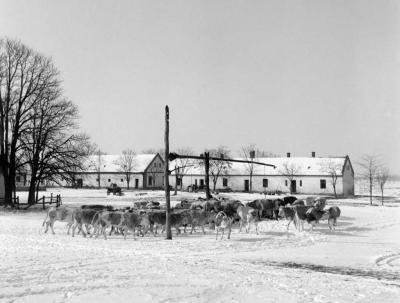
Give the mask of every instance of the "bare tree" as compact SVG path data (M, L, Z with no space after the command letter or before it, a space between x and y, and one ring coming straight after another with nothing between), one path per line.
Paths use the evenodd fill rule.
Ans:
M255 144L249 144L251 145L243 146L241 152L241 153L244 158L248 161L252 162L246 163L246 169L249 174L249 190L251 193L252 189L252 180L254 169L254 165L252 161L258 161L257 148Z
M216 189L216 185L219 178L222 173L227 174L232 166L232 163L224 160L216 160L210 159L210 161L209 172L210 172L213 184L213 188L214 192ZM230 151L227 147L223 146L219 146L218 148L214 149L208 150L210 157L222 158L226 158L229 159L230 155Z
M115 163L118 167L118 171L122 173L125 176L127 184L127 188L129 191L129 186L132 174L133 174L136 164L135 160L136 154L136 152L131 149L127 149L122 151L122 156L121 154L115 162Z
M360 175L363 180L368 184L369 189L370 205L372 205L373 186L375 182L377 173L380 166L380 162L377 156L375 155L364 155L358 163L360 167Z
M336 187L338 178L341 174L342 169L342 165L341 164L336 162L331 159L327 160L329 161L324 161L319 163L322 172L327 173L330 177L330 182L333 188L334 192L335 198L337 198L337 194Z
M91 155L89 166L91 169L95 170L95 171L97 175L98 188L102 187L101 186L101 173L105 164L105 160L104 155L106 155L106 153L100 149L96 144L92 149L93 151Z
M21 157L30 168L31 178L28 201L31 205L35 202L34 195L38 188L40 182L46 180L58 183L63 180L70 181L71 174L69 172L72 170L81 170L89 151L89 137L83 134L75 134L74 132L77 128L76 120L78 116L78 111L76 106L72 102L64 100L57 100L58 96L58 91L53 94L50 92L45 99L35 103L31 111L30 119L26 130L21 137L21 146L22 148Z
M289 182L290 192L292 195L293 191L292 182L295 178L297 174L299 174L301 170L300 166L299 166L294 163L293 163L286 162L282 164L282 168L280 170L279 168L279 173L283 175Z
M15 196L15 179L19 156L21 149L21 136L26 130L31 117L31 111L34 105L39 101L47 97L49 90L53 92L59 90L60 82L58 76L58 72L51 60L35 52L20 42L10 39L0 40L0 160L0 164L4 175L6 203L12 203L12 192Z
M376 179L378 184L381 191L381 199L382 207L384 204L384 188L386 183L390 178L389 169L386 167L380 167L376 175Z
M175 171L176 180L175 183L175 196L177 193L177 185L179 179L180 181L180 188L182 191L183 183L183 178L188 172L191 167L195 165L195 162L191 159L186 159L178 158L174 161L176 162ZM193 150L189 147L184 147L186 148L181 148L177 149L177 153L180 155L192 155L194 154Z

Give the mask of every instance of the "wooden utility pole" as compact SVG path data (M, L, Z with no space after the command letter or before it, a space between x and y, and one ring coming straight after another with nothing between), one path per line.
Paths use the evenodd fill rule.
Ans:
M206 198L207 200L211 199L211 196L209 182L209 160L210 162L209 152L205 152L204 155L205 173L205 182L206 190L205 188L206 194Z
M172 239L172 236L170 220L170 195L169 176L170 172L169 171L169 109L168 104L165 108L165 134L164 138L165 144L165 155L164 160L165 158L164 176L165 180L164 181L165 190L166 204L166 235L168 236L165 238L169 240Z

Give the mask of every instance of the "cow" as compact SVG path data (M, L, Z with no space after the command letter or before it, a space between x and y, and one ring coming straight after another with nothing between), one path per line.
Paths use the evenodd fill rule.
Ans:
M247 205L245 206L239 206L237 210L237 213L240 219L239 224L239 232L241 232L243 225L246 224L245 227L246 232L248 233L250 228L250 224L252 223L255 225L256 229L256 233L258 234L258 218L257 211Z
M227 200L229 201L215 201L213 204L214 207L213 208L216 213L220 212L221 211L225 213L228 216L234 219L235 218L237 218L237 210L240 206L244 206L242 202L237 200L231 201Z
M325 213L326 212L315 207L310 207L306 212L306 219L307 223L311 225L310 227L310 231L312 231L314 227L321 219Z
M293 202L292 205L293 206L297 205L301 205L305 206L306 205L304 200L297 200Z
M146 232L146 230L150 224L148 215L146 213L142 214L137 213L133 212L125 212L124 215L125 229L130 230L132 231L134 239L136 239L135 236L136 232L136 228L140 228L143 227L142 235L143 237ZM124 232L124 239L126 239L126 232Z
M192 234L195 229L196 226L200 226L202 228L203 234L206 234L203 226L213 220L213 213L208 212L204 210L190 210L188 211L190 218L189 222L191 225L191 229L190 233Z
M87 233L89 233L89 227L90 225L94 226L94 230L92 235L96 233L98 226L94 223L96 223L99 215L102 211L103 210L94 209L88 208L90 209L77 209L73 212L73 216L74 224L72 231L72 237L74 237L76 227L79 227L79 229L82 233L83 236L86 237L86 234L83 229L83 225L85 225Z
M296 201L298 199L294 196L288 196L283 198L283 202L286 203L282 206L285 206L289 204L292 205L292 203Z
M170 225L176 229L177 235L181 233L180 228L181 226L185 225L190 224L191 220L190 215L188 210L183 211L170 213ZM150 230L153 234L155 236L157 232L157 228L158 226L162 226L163 227L162 232L164 231L166 222L166 213L163 211L150 211L152 212L148 212L148 215ZM155 225L156 229L155 233L154 234L153 228Z
M231 229L233 223L233 219L234 218L230 217L222 211L219 211L215 217L216 235L216 241L218 238L218 234L220 230L221 232L221 240L222 240L224 233L227 228L228 232L227 238L230 239Z
M295 211L293 207L289 206L282 206L279 208L279 212L278 214L279 218L282 218L288 220L289 222L287 226L287 231L289 231L289 227L291 222L293 222L294 225L296 229L297 229L295 217Z
M334 231L337 223L337 218L340 217L341 213L340 208L336 206L331 206L326 212L323 218L324 219L328 218L328 225L331 231Z
M313 206L319 210L321 210L321 211L325 208L326 204L326 198L322 197L318 197L314 199Z
M312 208L312 206L296 205L292 206L292 207L295 213L295 219L293 219L297 221L297 227L299 231L302 230L304 230L304 221L307 220L306 212L311 208Z
M74 221L73 222L73 217L72 215L75 209L70 207L50 207L47 212L45 220L44 220L42 225L43 227L46 223L46 228L44 232L47 233L49 225L51 229L53 234L55 234L53 227L55 221L58 221L67 222L68 229L67 234L69 234L72 225Z
M263 213L265 212L267 213L267 217L272 219L276 213L279 209L279 200L261 199L257 199L246 204L249 206L257 210L258 210L258 215L259 219L263 218Z

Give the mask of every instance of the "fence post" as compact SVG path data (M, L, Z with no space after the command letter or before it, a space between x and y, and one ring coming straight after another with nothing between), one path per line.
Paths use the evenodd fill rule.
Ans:
M45 209L45 196L43 196L43 209Z
M53 201L53 193L51 193L50 202L51 205Z

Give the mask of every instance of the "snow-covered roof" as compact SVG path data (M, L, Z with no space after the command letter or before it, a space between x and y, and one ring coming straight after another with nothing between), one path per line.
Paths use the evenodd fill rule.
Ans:
M121 155L101 155L101 171L105 173L110 172L119 172L120 170L119 165L116 163ZM157 154L138 154L133 157L134 168L134 172L144 172L145 170L153 160ZM96 167L99 162L99 156L94 155L89 157L88 162L86 166L87 168L86 172L96 172Z
M346 157L289 157L291 158L283 157L275 157L271 158L260 158L254 159L255 162L259 162L276 166L276 168L254 164L253 175L283 175L285 171L285 167L293 168L295 172L294 175L302 175L309 176L318 175L320 176L325 175L329 175L327 167L335 167L337 175L342 175L342 170L346 160ZM248 164L246 163L231 162L231 167L228 171L228 175L249 175ZM200 175L204 174L204 167L196 165L190 168L189 167L187 174ZM175 165L174 161L170 163L170 167L174 167ZM232 158L238 160L247 160L243 158Z

